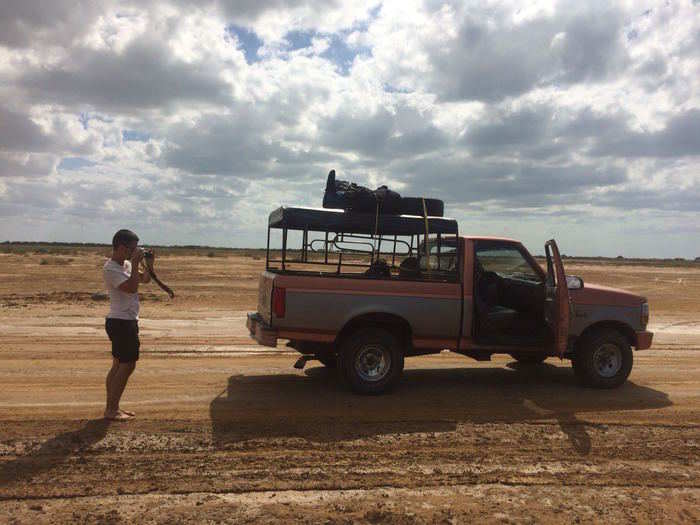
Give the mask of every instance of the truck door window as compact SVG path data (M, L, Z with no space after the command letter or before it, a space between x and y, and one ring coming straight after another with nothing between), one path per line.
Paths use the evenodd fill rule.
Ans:
M488 271L493 272L504 278L526 281L530 283L542 283L541 278L519 250L512 246L503 245L505 246L492 246L485 248L477 248L476 255L477 259L484 271Z

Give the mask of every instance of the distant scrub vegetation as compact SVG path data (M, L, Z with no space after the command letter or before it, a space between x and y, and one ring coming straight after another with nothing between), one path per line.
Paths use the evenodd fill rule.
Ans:
M51 255L55 256L99 254L108 257L111 252L111 244L83 243L9 242L11 241L0 242L0 253L26 255ZM265 259L265 248L228 248L192 245L174 246L167 246L147 245L155 250L157 257L168 256L188 256L214 258L236 255L252 258L257 261ZM563 254L562 259L578 263L590 262L598 264L667 266L696 267L700 262L700 256L693 260L680 258L627 258L622 256L612 257L599 257L571 256ZM48 262L51 258L43 258L41 264L69 264L73 259L63 262ZM270 250L271 256L280 257L280 250ZM289 249L288 256L294 256L299 251ZM542 255L537 255L536 259L541 262L545 260Z
M39 263L41 265L68 265L73 262L74 258L52 257L42 258Z

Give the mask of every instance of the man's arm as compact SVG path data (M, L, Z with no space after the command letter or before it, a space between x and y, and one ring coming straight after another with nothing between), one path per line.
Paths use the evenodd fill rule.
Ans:
M141 278L140 282L145 284L151 281L151 272L155 273L154 272L153 268L155 256L153 250L150 250L149 257L146 257L144 252L143 263L144 263L143 270L145 271L141 272Z
M150 272L145 267L143 273L140 268L139 271L139 279L141 284L145 284L151 281L151 279ZM147 261L146 265L148 266L149 264Z
M137 293L141 277L141 274L138 270L138 266L143 256L143 251L139 248L137 248L132 256L131 260L132 270L129 279L120 284L118 289L126 293Z

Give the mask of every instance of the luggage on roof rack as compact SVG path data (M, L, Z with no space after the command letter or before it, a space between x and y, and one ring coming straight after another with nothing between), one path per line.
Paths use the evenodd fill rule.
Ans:
M423 203L429 216L440 217L444 216L444 204L442 200L432 198L414 197L403 197L385 185L373 190L357 184L335 179L335 170L331 170L328 175L323 201L323 207L329 209L342 209L348 211L388 215L424 215Z

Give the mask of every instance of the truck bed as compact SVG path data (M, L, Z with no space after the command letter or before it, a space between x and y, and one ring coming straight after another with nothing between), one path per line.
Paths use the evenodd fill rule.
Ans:
M285 339L333 343L338 335L350 323L367 315L393 316L406 322L410 328L410 342L414 348L456 348L462 328L462 288L459 282L407 281L403 280L316 276L265 271L260 278L258 312L249 316L248 325L251 335L262 344L273 346L272 341L280 338ZM282 296L285 310L275 309L274 300L281 301Z

